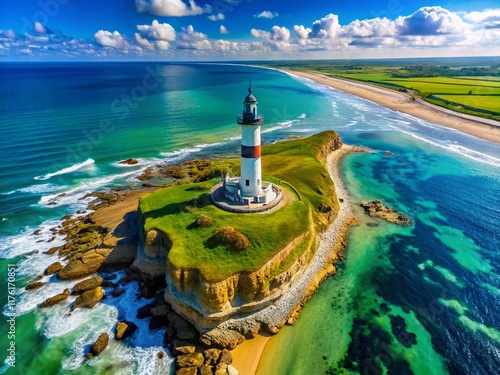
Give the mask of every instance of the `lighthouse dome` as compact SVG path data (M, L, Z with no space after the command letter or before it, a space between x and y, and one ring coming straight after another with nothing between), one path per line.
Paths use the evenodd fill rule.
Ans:
M245 97L245 99L244 103L256 103L257 101L255 97L254 97L252 93L252 89L250 86L248 89L249 94Z

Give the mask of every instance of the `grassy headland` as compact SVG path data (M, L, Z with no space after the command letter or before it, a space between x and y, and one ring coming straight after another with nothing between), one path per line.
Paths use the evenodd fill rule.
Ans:
M263 147L263 168L265 172L264 179L271 179L285 190L295 190L301 198L293 200L277 211L265 214L237 214L223 211L212 204L209 197L210 188L216 183L216 179L188 184L167 187L143 197L140 202L140 209L145 221L145 232L155 228L166 234L173 243L167 257L170 265L181 269L198 269L205 279L211 281L222 280L236 273L244 271L256 271L294 239L310 231L296 246L286 261L290 264L307 250L311 241L312 232L323 229L335 216L338 210L335 189L325 166L325 159L328 147L334 142L340 142L336 133L329 131L307 138L277 143ZM247 237L251 244L247 250L235 251L215 238L214 232L225 225L230 226ZM215 222L209 226L199 226L194 223L201 214L206 215ZM226 162L234 166L238 159L231 159Z

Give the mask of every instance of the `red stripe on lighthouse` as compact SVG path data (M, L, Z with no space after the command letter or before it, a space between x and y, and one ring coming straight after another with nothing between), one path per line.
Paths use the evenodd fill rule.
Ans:
M257 158L261 157L261 146L246 146L242 145L241 148L241 157L246 158Z

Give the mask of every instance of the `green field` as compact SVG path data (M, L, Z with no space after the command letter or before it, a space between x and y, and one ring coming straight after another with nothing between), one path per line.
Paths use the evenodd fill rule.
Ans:
M145 231L157 229L167 234L173 244L168 254L168 261L173 267L183 269L198 269L206 280L213 281L221 280L241 271L254 271L260 268L290 241L309 230L313 233L324 228L328 221L325 215L319 212L320 206L330 206L335 214L338 209L334 186L323 163L321 152L326 144L337 135L333 132L325 132L303 139L283 142L263 147L263 169L267 174L279 180L283 179L297 190L302 200L295 200L277 211L267 214L237 214L223 211L212 204L208 195L211 187L216 183L215 179L203 182L172 186L161 189L142 198L140 204L140 210L145 220ZM235 251L213 239L214 231L227 224L248 237L251 246L245 251ZM292 252L285 264L290 264L309 248L310 234ZM201 213L215 220L211 227L199 227L193 224ZM287 189L282 183L281 188Z
M319 73L334 77L349 79L368 83L400 91L406 91L413 95L419 96L432 103L443 106L456 111L493 119L500 120L500 65L483 66L479 67L473 65L455 66L419 64L416 59L413 63L405 60L406 65L401 65L395 60L390 64L379 61L373 60L369 61L329 61L292 62L280 65L287 68ZM461 105L451 105L445 101L457 103ZM433 96L444 100L442 101L436 100ZM487 113L483 111L489 111L494 113Z
M450 102L456 103L468 106L477 108L481 108L492 111L500 112L500 96L494 96L456 95L439 95L439 97Z

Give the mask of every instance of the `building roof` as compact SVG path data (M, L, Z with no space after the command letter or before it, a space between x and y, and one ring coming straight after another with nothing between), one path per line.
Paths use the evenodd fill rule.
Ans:
M256 103L257 101L255 97L253 96L252 91L253 91L250 85L248 89L249 94L245 97L245 99L244 103Z

